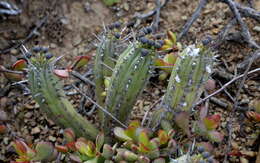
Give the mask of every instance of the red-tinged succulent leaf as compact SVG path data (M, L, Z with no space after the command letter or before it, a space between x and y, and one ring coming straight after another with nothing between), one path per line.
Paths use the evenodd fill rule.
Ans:
M142 153L147 153L151 151L149 147L149 146L142 144L144 143L139 143L139 145L138 150Z
M24 74L22 73L8 72L3 72L4 75L6 79L10 80L11 81L20 81L24 78Z
M81 141L76 141L75 144L76 149L82 154L88 155L88 146L85 142Z
M176 34L170 31L167 31L167 36L171 41L173 44L176 44L177 39Z
M146 146L148 146L150 142L147 132L143 130L144 131L140 132L138 139L138 142Z
M173 66L175 63L178 57L175 53L169 53L168 55L167 53L163 59L167 64L169 66Z
M160 144L162 145L167 143L169 139L168 135L167 134L164 130L159 130L158 132L158 136Z
M75 60L76 60L74 65L72 69L77 69L82 67L86 65L88 65L86 64L90 61L91 57L89 56L77 56Z
M77 140L75 144L76 149L82 154L83 154L89 157L94 157L96 155L95 146L93 142L89 141L85 142L84 140Z
M222 133L215 131L210 131L209 130L208 135L209 140L215 142L220 143L222 141L224 137Z
M136 120L134 120L130 122L129 127L139 128L141 126L140 121Z
M190 117L188 112L183 112L185 111L178 113L175 115L175 121L179 128L180 127L184 132L184 133L188 135L189 136L190 136L189 121L189 117Z
M7 129L8 128L4 125L0 125L0 134L2 134L6 133Z
M256 112L252 111L247 111L249 112L246 112L247 117L257 122L260 122L260 114Z
M119 140L124 141L132 140L133 139L126 134L124 129L119 127L115 127L113 131L115 135Z
M96 146L95 145L92 141L88 141L88 153L89 155L87 156L94 157L96 154Z
M204 106L202 106L198 109L200 109L200 118L201 120L205 118L206 117L208 112L208 108L207 107L203 105Z
M59 145L55 145L55 147L59 152L66 153L70 150L69 149L67 146Z
M66 144L66 147L68 147L68 149L72 151L76 151L77 150L75 146L75 142L70 142Z
M196 146L198 147L202 147L206 150L205 151L212 153L214 149L212 145L213 144L211 144L208 142L200 142L199 144L198 142Z
M26 69L26 60L22 59L21 59L17 61L12 65L12 69L16 71L20 71L24 70L25 67Z
M69 77L69 73L67 69L64 70L60 69L54 69L53 71L55 75L61 78L68 78Z
M33 158L34 161L38 161L45 160L49 159L52 155L54 151L54 148L52 144L48 142L41 142L37 143L37 144L35 148L36 152L36 154Z
M203 121L204 124L207 129L207 130L211 130L216 129L219 125L220 121L220 117L221 118L219 114L215 114L217 115L212 115L204 118Z
M22 156L27 154L27 151L29 148L25 142L19 140L15 140L12 145L14 145L12 146L16 149L15 150L19 156Z
M101 149L104 143L104 133L102 132L98 134L96 140L96 152L100 152Z
M72 142L74 142L76 138L76 136L74 132L71 128L68 128L64 130L64 134L63 134L67 143Z

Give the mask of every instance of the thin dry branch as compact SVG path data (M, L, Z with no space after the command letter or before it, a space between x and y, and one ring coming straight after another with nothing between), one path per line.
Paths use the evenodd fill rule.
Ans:
M223 91L225 88L237 80L243 77L244 77L245 74L241 74L243 75L240 75L234 78L225 84L219 89L213 93L202 99L195 104L196 105L198 105L204 102L208 99ZM260 68L257 68L253 70L248 72L248 75L254 73L258 71L260 71Z
M199 17L202 10L206 5L208 2L208 0L200 0L199 4L192 16L186 23L183 27L183 28L179 35L178 36L178 40L181 40L182 38L188 31L192 25L197 19Z

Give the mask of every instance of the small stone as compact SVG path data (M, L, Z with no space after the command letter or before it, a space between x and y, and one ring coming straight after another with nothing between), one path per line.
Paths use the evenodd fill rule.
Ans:
M253 29L254 31L259 32L260 32L260 26L255 26Z
M4 137L3 142L6 146L7 145L9 144L9 137Z
M56 44L52 43L50 44L50 48L54 49L58 46Z
M57 141L56 140L56 138L52 136L49 136L48 139L53 142Z
M127 3L123 3L123 6L124 10L128 11L129 9L129 4Z
M8 119L7 113L1 110L0 111L0 121L7 121Z
M16 49L11 49L10 53L13 55L17 55L18 54L18 50Z
M27 112L24 116L24 117L29 119L30 118L32 117L32 113L31 112Z
M33 134L39 134L41 131L39 127L35 127L31 130L31 134L35 135Z

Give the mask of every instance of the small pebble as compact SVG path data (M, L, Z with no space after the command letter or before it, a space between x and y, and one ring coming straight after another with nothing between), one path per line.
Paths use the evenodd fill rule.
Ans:
M253 29L254 31L259 32L260 32L260 26L255 26Z

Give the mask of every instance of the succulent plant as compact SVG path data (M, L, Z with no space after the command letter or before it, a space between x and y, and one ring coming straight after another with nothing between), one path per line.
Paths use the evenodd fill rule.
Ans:
M154 50L149 48L148 46L138 42L134 42L128 46L126 50L119 56L109 83L109 86L107 90L107 95L105 103L105 106L110 113L111 113L122 122L127 121L133 107L136 101L139 94L141 93L150 77L152 66L151 67L154 51ZM107 116L104 124L109 125L110 118Z
M221 142L223 139L223 134L215 130L219 125L220 124L220 120L221 116L219 114L215 114L210 116L207 116L207 108L203 106L202 108L201 106L199 120L194 123L194 127L195 133L209 139L210 141L215 142Z
M117 127L114 129L114 133L117 138L122 141L123 141L122 147L117 149L117 155L115 156L115 160L118 161L130 161L135 162L133 161L144 162L149 162L152 160L155 162L164 162L169 159L167 157L174 153L176 149L176 142L172 138L174 134L173 129L168 132L161 130L158 131L158 135L156 137L152 136L152 133L147 129L141 127L139 122L137 121L132 121L127 129L124 130L123 128Z
M54 160L55 159L56 159L58 153L57 153L56 149L54 149L51 143L45 142L38 142L34 148L30 147L24 142L20 140L15 140L12 144L15 149L15 150L19 156L20 157L16 159L15 163L30 163L36 161L40 161L49 162Z
M64 132L65 141L65 145L56 145L55 147L58 151L63 153L68 154L70 161L81 162L96 163L103 162L111 160L114 154L116 146L112 147L109 145L104 143L105 138L103 133L100 133L96 138L95 144L91 141L84 138L83 137L76 139L76 136L72 129L66 129Z
M172 71L167 90L162 103L161 108L157 110L152 117L151 126L158 126L162 121L166 124L168 123L165 121L173 121L174 119L176 125L182 129L186 134L190 135L189 126L189 115L196 101L200 96L202 92L203 88L203 84L207 81L210 73L211 73L212 61L213 59L210 51L204 47L195 47L195 45L191 45L184 49L179 55L175 63L175 67Z
M260 99L256 99L258 100L253 101L253 106L254 110L250 111L247 111L246 114L247 117L255 122L260 123Z
M162 51L166 51L166 55L161 59L162 58L155 59L155 66L156 66L162 70L164 71L159 74L159 80L165 80L171 73L173 69L178 56L179 51L182 49L182 45L178 42L177 41L175 33L168 31L167 34L167 39L166 39L161 43L162 45L160 49L158 50Z
M46 53L40 52L35 55L35 57L30 57L29 61L30 63L28 67L28 77L29 83L33 98L35 99L40 106L41 110L47 114L49 118L56 122L58 124L64 127L71 127L75 132L77 136L82 136L89 137L95 139L96 135L98 134L98 130L88 121L79 114L75 110L72 105L67 99L58 78L54 74L62 77L66 77L66 70L57 70L53 68L52 62L54 61L54 56L50 59L46 58Z
M106 90L109 84L108 78L111 77L116 60L116 48L118 40L112 33L113 32L109 31L106 34L102 35L101 42L100 42L96 51L95 61L94 66L95 93L96 99L98 104L104 107L105 100L106 96ZM104 113L101 111L99 111L99 117L102 124L104 120ZM116 24L115 24L112 26L120 26Z

